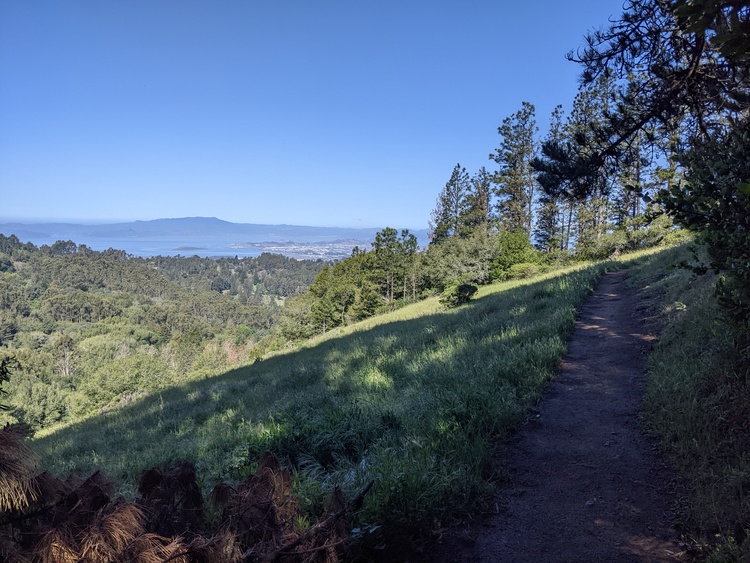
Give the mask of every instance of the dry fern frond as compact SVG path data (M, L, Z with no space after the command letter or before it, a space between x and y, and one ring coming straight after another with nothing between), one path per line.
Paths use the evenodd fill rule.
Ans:
M147 528L164 536L175 536L188 532L194 532L199 529L204 517L203 506L203 497L197 484L195 468L192 464L185 462L175 469L170 471L162 471L156 468L144 471L139 480L138 488L141 498L137 501L147 515Z
M35 477L35 487L38 493L38 502L48 505L58 501L72 491L67 482L64 482L47 471L45 471Z
M210 496L210 501L211 505L214 509L221 510L225 508L233 499L237 493L235 489L226 483L220 482L213 489Z
M292 493L292 484L291 473L281 465L276 457L269 452L262 456L257 473L250 476L238 486L236 492L225 486L215 488L213 496L214 500L218 505L223 505L222 516L224 523L223 529L232 532L235 536L240 547L246 553L251 552L256 559L263 560L269 554L278 550L278 546L291 535L295 535L296 520L299 512L299 505Z
M38 458L23 442L24 433L20 428L5 426L0 432L0 513L25 509L38 498L34 477L38 467Z
M81 560L95 562L114 561L120 558L133 541L144 533L143 524L143 515L135 505L123 502L119 502L113 506L108 506L97 514L89 528L83 532L80 547Z
M111 513L103 515L98 526L113 547L119 552L124 551L133 540L145 532L143 526L144 516L138 507L133 504L121 502L113 509Z
M0 561L7 563L30 563L29 559L23 556L20 551L20 547L18 541L10 535L3 537L3 528L0 526Z
M46 524L38 527L36 531L40 538L36 543L33 551L34 559L44 563L54 563L72 561L107 561L111 559L111 550L107 549L107 542L101 539L106 530L100 530L101 516L109 513L105 507L109 504L110 498L107 492L110 486L98 471L77 486L72 479L50 486L69 491L60 502L45 513Z
M235 536L226 530L218 532L213 538L194 537L188 546L189 551L195 561L199 561L203 563L233 563L242 561L242 551L236 540Z
M147 533L140 536L133 541L124 557L120 560L130 563L162 563L166 561L178 563L190 563L194 559L190 559L188 550L182 538L167 538L151 533Z
M161 553L162 558L161 561L174 561L177 563L189 563L196 560L191 557L192 553L189 547L185 543L183 539L178 537L173 539L171 542L164 547Z
M72 490L60 505L54 520L55 522L64 520L80 530L89 527L93 519L102 508L109 504L112 486L98 470Z
M323 518L324 519L331 514L341 514L342 516L335 519L333 529L338 538L346 538L352 525L352 513L348 511L349 505L349 501L341 489L337 485L333 491Z
M42 563L78 563L80 559L77 547L77 541L68 526L62 526L58 528L52 529L45 533L35 547L33 554L33 560Z

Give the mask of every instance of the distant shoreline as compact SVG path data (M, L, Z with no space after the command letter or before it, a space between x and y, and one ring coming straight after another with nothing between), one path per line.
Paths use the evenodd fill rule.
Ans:
M369 249L378 229L362 229L228 223L217 218L197 218L165 219L114 224L19 223L13 222L0 223L0 232L8 236L14 233L22 242L30 242L37 246L54 244L58 239L85 245L93 250L102 251L112 248L140 257L190 255L212 258L231 257L256 257L263 253L274 253L297 259L312 260L335 260L349 257L354 247ZM427 230L413 231L423 247L427 245Z

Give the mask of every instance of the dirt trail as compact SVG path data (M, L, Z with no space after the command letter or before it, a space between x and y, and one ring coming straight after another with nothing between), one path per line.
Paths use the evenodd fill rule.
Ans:
M520 562L564 562L683 561L676 539L669 526L668 473L638 425L645 381L643 361L650 338L636 316L636 298L625 289L625 271L606 274L595 292L583 308L559 375L540 404L538 414L516 434L502 455L512 479L498 500L499 512L480 530L473 545L444 556L455 561Z

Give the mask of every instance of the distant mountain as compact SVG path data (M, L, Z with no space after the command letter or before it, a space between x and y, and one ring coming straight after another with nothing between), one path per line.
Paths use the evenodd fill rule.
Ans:
M194 250L207 249L197 254L209 255L224 254L242 248L256 248L255 252L276 250L280 243L319 243L336 246L336 254L348 255L348 251L341 250L343 241L353 241L356 245L367 247L380 229L374 228L359 229L351 228L234 223L211 217L190 217L89 225L69 223L30 223L12 222L0 223L0 233L7 235L15 234L22 242L31 242L36 245L51 244L58 240L71 240L79 244L85 244L94 249L119 248L138 255L189 253ZM427 245L427 230L413 231L421 245ZM282 253L293 255L291 251ZM257 243L274 243L264 245Z
M35 237L48 236L56 240L77 235L104 237L115 237L132 236L136 237L205 235L212 236L231 236L246 235L254 239L260 235L271 237L267 240L288 240L293 241L297 238L308 239L317 236L327 239L334 237L341 239L371 239L380 229L368 228L315 227L309 226L234 223L211 217L190 217L186 218L170 218L142 221L89 225L66 223L24 223L16 222L0 223L0 232L7 235L12 234L20 236L27 233ZM412 231L417 235L426 235L426 231Z

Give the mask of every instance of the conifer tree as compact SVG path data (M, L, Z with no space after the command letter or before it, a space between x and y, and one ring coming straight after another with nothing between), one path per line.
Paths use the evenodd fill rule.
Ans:
M461 218L462 230L468 232L478 231L487 236L492 217L491 201L492 193L492 174L483 167L471 177L468 192L466 196Z
M536 153L536 144L534 138L537 131L534 106L528 102L523 102L520 110L511 116L505 118L498 130L501 137L500 145L490 156L500 167L493 179L495 184L494 193L499 198L498 208L501 227L510 231L524 230L530 236L532 228L534 199L536 186L536 174L531 165Z
M436 207L433 211L430 223L431 237L431 242L436 244L450 237L462 235L462 218L470 185L469 175L460 163L455 165L449 180L439 194Z
M656 201L681 224L698 232L707 244L712 268L726 277L719 287L719 296L733 315L745 325L745 334L749 342L750 294L750 224L750 173L747 168L748 138L750 127L750 13L747 2L728 0L630 0L621 18L606 28L588 35L586 48L568 57L584 65L583 81L590 84L602 76L613 76L622 81L633 75L635 83L618 91L618 102L608 114L599 136L601 143L590 155L574 155L576 164L588 170L601 168L608 158L616 157L626 143L650 127L669 127L679 120L684 130L682 160L686 169L686 185L672 184L659 190ZM556 171L575 179L575 168L558 166Z
M572 218L572 205L566 201L558 183L544 183L540 177L541 194L539 198L538 216L535 228L536 247L545 252L567 249L567 244L569 237L569 221L568 217ZM563 130L563 109L559 104L553 111L550 121L550 127L544 143L555 143L559 144L562 140ZM532 166L537 168L538 157L532 161Z

